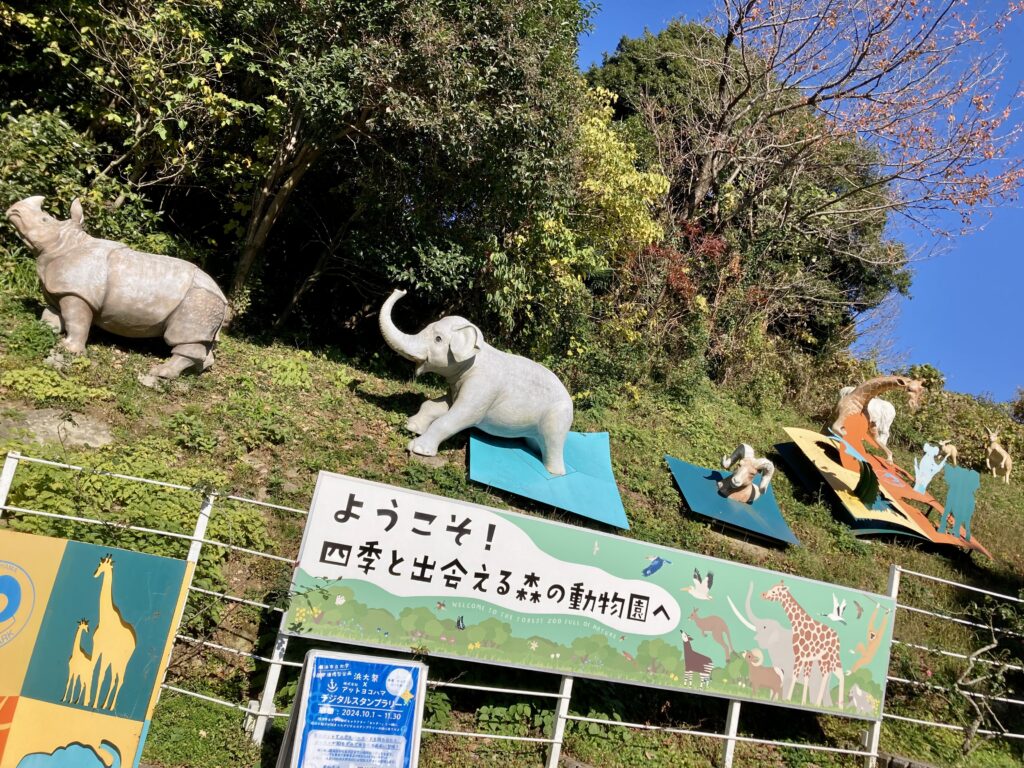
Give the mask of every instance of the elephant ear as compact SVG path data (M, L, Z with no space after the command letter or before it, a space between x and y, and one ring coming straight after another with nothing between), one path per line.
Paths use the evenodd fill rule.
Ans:
M84 217L84 213L82 205L78 197L76 197L72 202L70 209L70 222L76 227L80 229L83 227Z
M451 335L449 343L449 351L456 362L463 362L479 352L483 341L481 331L474 325L468 324L454 330Z

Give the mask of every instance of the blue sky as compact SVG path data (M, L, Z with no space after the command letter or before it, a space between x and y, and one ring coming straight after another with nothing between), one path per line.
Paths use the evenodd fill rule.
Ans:
M895 322L892 326L891 357L901 363L931 363L946 374L948 389L975 394L985 394L1002 401L1012 399L1018 387L1024 387L1024 358L1018 344L1024 293L1024 276L1019 269L1024 253L1024 206L1021 202L993 211L990 219L983 216L982 229L941 244L935 256L915 263L912 298L894 301ZM604 0L593 18L594 31L580 39L580 66L584 69L602 60L602 53L613 52L621 36L637 37L647 28L655 33L679 16L700 20L711 6L709 0L670 1L661 0ZM1009 92L1024 79L1024 18L1008 28L1001 43L1008 56L1004 81ZM913 232L897 234L913 251L923 244ZM1014 150L1018 156L1024 155L1024 141Z

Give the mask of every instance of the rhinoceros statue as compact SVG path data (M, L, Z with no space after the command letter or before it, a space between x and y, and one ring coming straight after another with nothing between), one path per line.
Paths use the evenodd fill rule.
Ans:
M40 319L64 335L60 347L72 354L83 353L92 323L111 333L131 338L160 337L172 348L172 356L140 379L151 387L159 380L171 380L190 368L199 373L214 363L213 347L228 312L228 300L212 278L192 263L172 257L137 251L121 243L92 237L83 229L84 213L77 198L71 205L69 220L59 221L42 210L43 196L32 196L14 204L5 213L19 234L37 256L37 271L47 306Z

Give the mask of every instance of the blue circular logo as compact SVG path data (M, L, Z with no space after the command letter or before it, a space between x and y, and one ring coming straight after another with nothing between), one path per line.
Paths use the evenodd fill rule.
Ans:
M27 572L16 564L6 561L0 561L0 647L14 639L28 622L34 607L35 594L33 584Z

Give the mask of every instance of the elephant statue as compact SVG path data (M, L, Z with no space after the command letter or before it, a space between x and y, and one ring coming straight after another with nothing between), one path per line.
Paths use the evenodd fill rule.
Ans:
M407 445L410 452L426 456L436 456L439 444L456 433L474 426L489 434L506 438L524 438L533 450L539 453L548 472L558 476L565 474L563 448L574 417L572 399L562 383L549 369L529 359L498 350L486 343L479 328L463 317L449 316L429 324L416 335L405 334L396 327L391 317L393 305L407 293L395 289L382 306L379 317L380 329L387 344L400 355L416 364L416 374L435 373L447 380L448 396L426 401L405 426L417 436Z
M72 355L84 352L91 324L126 338L161 337L172 349L172 356L162 364L152 368L142 382L152 387L159 380L172 380L190 368L199 373L214 364L213 346L228 315L228 301L214 280L194 264L177 258L137 251L121 243L92 237L83 228L83 208L77 199L72 203L69 220L59 221L42 210L43 196L34 196L13 204L5 213L24 242L37 256L37 269L46 306L40 319L64 335L60 346Z
M731 456L723 456L722 465L724 469L735 468L729 477L716 481L719 495L740 502L751 503L755 501L766 491L775 471L774 463L765 458L756 458L753 448L747 444L740 444ZM760 472L761 480L755 483Z

